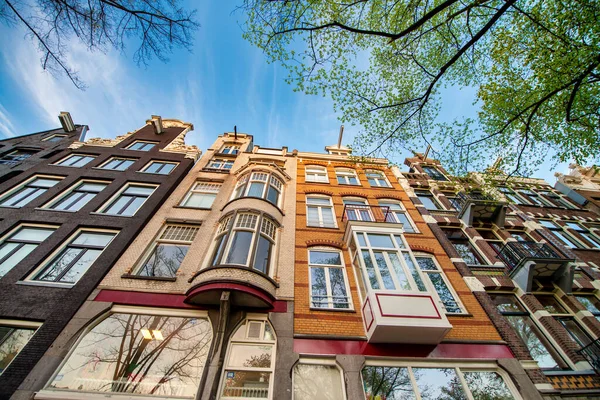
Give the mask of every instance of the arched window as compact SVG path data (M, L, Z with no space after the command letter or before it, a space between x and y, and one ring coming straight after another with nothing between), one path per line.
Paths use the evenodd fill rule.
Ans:
M306 182L312 182L329 183L327 171L326 167L315 165L309 165L311 166L306 166L305 171L305 178Z
M367 179L369 183L372 187L391 187L384 174L384 173L378 170L366 170L365 173L367 177Z
M379 206L383 207L387 207L386 214L386 222L402 224L405 232L410 233L415 233L414 225L400 201L391 199L379 199Z
M254 398L271 399L273 389L273 372L275 364L276 337L273 329L268 321L258 317L253 319L250 315L237 329L230 340L221 380L220 399L243 399Z
M352 169L346 168L336 168L335 171L337 180L339 184L352 185L360 185L356 171Z
M241 177L236 186L233 197L235 199L243 197L253 197L265 199L279 208L281 197L282 199L283 184L282 180L274 174L263 171L255 172L249 173Z
M187 312L185 317L179 316L165 316L163 310L154 315L149 312L142 314L115 312L104 318L85 333L49 385L47 389L53 389L109 393L129 393L160 396L194 397L198 389L212 340L212 329L208 319Z
M271 263L277 225L275 221L264 214L243 212L228 216L222 220L217 231L217 236L215 240L215 246L211 266L226 264L244 266L256 270L265 274L269 274L269 268Z

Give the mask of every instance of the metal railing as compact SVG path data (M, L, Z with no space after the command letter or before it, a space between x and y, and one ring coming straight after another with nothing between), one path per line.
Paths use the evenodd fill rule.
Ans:
M396 220L391 212L389 207L385 206L357 205L345 205L344 207L342 219L343 222L350 221L380 222L396 223Z
M583 356L590 364L596 372L598 374L600 374L600 339L593 340L594 341L577 351L577 353Z
M539 259L552 260L563 260L564 258L555 252L548 244L531 241L517 241L515 242L508 242L502 247L498 253L498 257L504 262L507 267L511 270L515 268L525 260Z
M232 397L255 398L268 398L268 388L254 387L225 387L223 395L227 397Z

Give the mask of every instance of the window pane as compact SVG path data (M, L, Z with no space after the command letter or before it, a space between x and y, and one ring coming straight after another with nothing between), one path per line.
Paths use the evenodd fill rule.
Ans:
M323 226L329 227L333 227L335 226L335 222L332 209L330 208L321 208L322 215L323 219Z
M398 222L402 224L405 231L406 232L410 233L414 233L415 231L405 214L400 212L396 212L395 215Z
M158 170L165 164L161 163L153 162L148 166L144 172L153 173L157 173Z
M390 273L386 262L382 252L374 252L375 259L382 279L385 289L394 290L395 286Z
M446 309L446 312L451 313L460 313L461 309L440 273L430 273L426 276L428 276Z
M536 360L541 368L559 368L558 364L546 347L539 338L537 333L530 318L526 316L505 316L515 331L521 338L526 346L529 350L534 360Z
M312 307L322 307L327 308L328 306L327 288L326 285L325 268L311 268L311 285Z
M524 312L524 309L520 305L516 299L514 295L503 295L495 294L490 296L496 306L500 312Z
M551 313L568 313L564 308L553 295L534 295L542 305L547 312Z
M21 207L27 204L46 192L46 189L38 188L23 188L3 202L2 201L2 205L16 207Z
M37 245L31 244L24 244L17 250L7 258L0 264L0 277L3 276L37 247ZM0 260L4 257L17 247L20 244L14 243L5 243L0 249Z
M437 271L438 269L433 259L428 257L415 257L419 266L422 271Z
M116 235L112 233L103 233L81 232L73 242L73 244L81 245L105 247L112 239Z
M230 349L230 354L227 366L232 368L239 367L270 368L272 361L272 353L273 345L267 345L263 346L257 345L233 344Z
M412 400L416 399L408 372L408 368L401 367L365 366L362 371L363 386L365 391L365 398L370 399L403 400Z
M279 195L279 191L274 188L271 186L269 186L267 194L267 200L273 204L277 206L278 204Z
M101 253L103 251L99 250L87 249L83 255L75 262L64 276L60 278L60 282L67 283L76 283Z
M250 186L248 190L248 196L251 197L262 197L263 192L265 184L260 182L251 182Z
M387 253L390 259L398 281L400 286L400 289L405 290L410 290L412 289L410 285L409 281L398 257L396 253Z
M221 257L225 246L227 235L222 235L218 240L215 250L213 258L211 265L219 265L217 264L221 262Z
M320 198L310 197L306 199L307 204L318 205L324 205L329 206L330 204L330 200L325 198Z
M109 214L114 214L116 215L121 213L121 212L131 199L130 197L126 196L121 196L115 200L104 212L104 213Z
M54 231L54 229L50 229L29 227L23 227L16 233L10 238L13 240L23 240L30 241L41 242L49 237Z
M328 268L329 272L330 284L331 289L333 298L333 307L342 309L349 308L349 302L344 279L343 270L340 268Z
M419 291L427 291L425 286L412 260L409 254L404 252L403 255L406 263L416 284Z
M223 387L223 397L241 398L245 399L250 398L268 398L269 392L269 385L271 374L270 372L240 371L235 371L225 370L225 383Z
M417 194L418 199L422 202L426 209L431 210L437 210L441 208L435 202L432 197L423 195Z
M79 249L67 248L60 253L57 258L54 259L35 279L45 281L53 281L57 280L59 275L67 268L68 268L75 259L79 256L81 252L86 251L83 249Z
M124 192L126 194L131 195L146 196L150 196L153 192L155 189L155 187L138 186L134 186L132 185L127 188Z
M261 235L259 238L257 246L255 260L253 268L263 273L268 273L270 261L272 247L272 243L267 239Z
M319 224L319 215L318 208L314 207L308 207L307 210L308 214L307 215L307 224L309 225L318 226Z
M482 265L482 264L477 256L470 246L469 244L461 243L452 243L459 254L464 260L466 264L471 265Z
M310 264L335 265L342 265L340 252L319 251L312 250L309 252Z
M86 333L58 374L50 384L50 388L82 391L148 394L159 396L171 396L194 397L199 385L212 337L211 327L207 319L127 314L112 314Z
M372 289L379 289L379 283L376 274L375 269L372 262L371 257L369 252L363 249L362 254L365 265L366 270L368 275L370 284Z
M586 309L594 314L599 314L600 312L600 303L596 297L592 296L575 296L577 299Z
M394 248L394 245L390 236L390 235L371 234L367 234L371 247L386 248Z
M442 398L450 398L454 400L467 400L467 397L463 390L462 386L454 368L412 368L413 373L420 393L423 400L436 400Z
M323 365L319 365L297 364L294 369L294 400L345 400L342 385L341 373L335 366Z
M0 376L10 363L26 345L36 331L32 329L11 328L6 327L0 327ZM1 340L5 338L5 341Z
M141 197L136 197L120 214L120 215L127 216L131 216L135 214L138 209L142 206L146 199L147 198Z
M463 372L465 380L473 396L474 400L510 400L514 398L501 376L495 372Z
M250 249L253 233L245 231L238 231L234 233L229 252L227 256L226 263L231 264L237 264L246 265Z
M217 195L216 194L200 193L192 193L184 204L184 206L188 207L209 208L211 207Z
M581 347L584 347L591 343L591 338L587 334L575 320L571 318L560 318L559 321L565 328L569 333L571 339Z
M154 249L151 254L138 273L139 276L162 277L175 277L178 269L183 261L188 250L189 246L185 245L163 244L158 244Z

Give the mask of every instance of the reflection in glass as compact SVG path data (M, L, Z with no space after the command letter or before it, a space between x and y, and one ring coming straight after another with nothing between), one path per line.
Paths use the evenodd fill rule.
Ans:
M365 393L366 400L384 399L389 400L409 400L416 399L408 372L408 368L402 367L365 366L362 371L363 386Z
M560 368L557 362L540 339L531 319L527 316L515 316L505 315L508 321L516 332L524 342L534 360L536 360L541 368L546 368L555 369Z
M474 400L510 400L514 398L501 376L495 372L463 372L465 380L473 396Z
M0 376L11 362L15 358L28 342L35 332L35 329L30 329L14 328L6 326L0 326Z
M241 398L245 399L250 398L268 398L271 373L267 372L249 371L237 371L225 370L225 383L223 387L223 391L222 396L229 398Z
M162 244L157 244L149 257L142 267L138 274L141 276L164 277L175 277L177 271L184 259L189 247L188 245Z
M344 393L343 391L340 370L334 366L328 365L319 365L297 364L294 369L294 400L312 400L316 399L323 400L344 400Z
M210 324L206 319L128 314L112 314L97 325L84 336L49 386L54 389L87 391L107 393L131 393L164 396L180 396L191 397L195 395L201 378L212 336Z
M412 368L413 373L422 399L425 400L449 399L456 400L467 400L467 397L460 382L460 380L454 368Z

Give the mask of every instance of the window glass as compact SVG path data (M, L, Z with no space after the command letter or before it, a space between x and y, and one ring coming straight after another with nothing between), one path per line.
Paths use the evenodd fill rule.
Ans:
M474 400L510 400L514 398L506 383L499 374L495 372L474 371L470 372L466 371L462 373L468 386L473 396Z
M196 182L184 199L181 204L182 207L201 208L210 208L212 205L221 187L221 183Z
M454 368L414 368L413 366L412 370L418 387L421 394L421 399L439 399L448 396L454 400L467 400L467 397Z
M25 160L29 158L33 155L39 151L37 150L17 149L13 151L3 155L0 158L0 164L13 165Z
M367 236L371 247L388 248L393 248L395 247L390 235L374 234L368 233Z
M294 368L294 373L293 377L294 385L294 400L312 400L316 399L331 400L345 400L342 384L341 372L338 368L332 365L319 365L299 363Z
M45 240L54 232L56 228L50 227L41 227L23 226L6 238L0 244L0 277L4 275L9 271L35 249L39 244Z
M328 227L335 228L336 224L333 207L330 198L307 196L306 200L307 208L307 226Z
M596 319L600 320L600 301L594 296L584 296L578 295L580 296L575 296L578 301L589 311L594 315Z
M389 183L387 181L383 172L374 170L366 170L365 173L370 186L375 187L390 187Z
M9 326L0 326L0 376L4 372L12 361L20 352L24 348L35 332L35 329L31 329L17 328Z
M535 296L542 305L546 311L552 314L563 314L568 312L565 309L558 301L554 295L544 295L536 294Z
M210 347L212 337L211 326L207 319L116 313L104 319L85 334L48 387L56 389L108 393L128 393L160 396L193 397L197 391Z
M364 391L367 399L375 399L404 400L412 400L416 398L408 371L408 368L402 367L366 366L362 370L362 375Z
M471 244L467 237L463 234L461 230L444 230L444 232L460 256L464 260L467 265L471 265L476 266L481 265L485 265L486 263L482 257L478 254Z
M170 174L173 169L179 164L175 163L172 163L156 161L152 161L142 172L167 175Z
M84 207L88 203L95 198L97 194L103 190L109 184L102 182L87 182L85 181L78 184L73 188L69 190L67 194L64 195L56 201L53 202L48 208L56 210L69 211L77 211Z
M311 291L311 307L322 308L347 309L351 307L347 284L342 262L341 253L336 250L309 250L309 260Z
M239 145L226 145L222 148L221 153L223 154L236 155L239 153L240 147Z
M124 191L123 191L106 207L101 212L105 214L109 214L125 216L130 216L134 215L156 188L156 186L151 186L153 187L129 184Z
M305 170L305 178L306 182L314 182L327 183L329 182L327 174L327 171L325 167L317 166L307 166Z
M132 150L145 151L149 151L155 147L157 143L140 141L135 141L135 142L131 144L126 148Z
M437 168L429 166L422 166L423 171L431 177L431 179L438 181L446 181L448 180Z
M462 311L460 306L456 298L444 276L442 271L438 267L433 258L429 257L417 256L415 258L421 270L425 273L431 284L438 294L447 313L461 313Z
M213 169L222 170L226 171L231 169L233 167L234 161L235 160L216 158L212 158L209 162L206 168Z
M42 141L53 142L58 142L68 136L65 135L52 135L42 139Z
M432 194L428 192L415 192L417 197L425 207L428 210L437 210L441 209L441 208L434 199Z
M393 201L389 200L379 200L379 206L383 207L382 212L386 214L385 218L385 222L398 223L402 225L405 232L410 233L414 233L415 231L412 224L407 215L407 213L398 202Z
M253 172L242 176L237 182L233 197L235 199L243 197L255 197L265 199L274 205L279 207L279 201L283 188L283 181L270 172Z
M53 178L35 177L35 178L20 186L20 188L2 199L0 205L12 207L23 207L38 197L44 194L50 188L59 183L61 179Z
M359 185L358 177L355 170L350 169L340 168L336 168L335 172L337 180L339 184L354 185Z
M63 166L78 167L82 167L90 162L95 159L95 156L86 155L80 154L72 154L66 158L55 164L58 165Z
M109 161L103 164L100 168L105 169L123 171L130 167L137 160L116 157L110 158Z
M158 243L154 248L147 260L144 263L138 274L139 276L160 277L174 277L179 267L183 261L190 245L180 245L165 243Z

